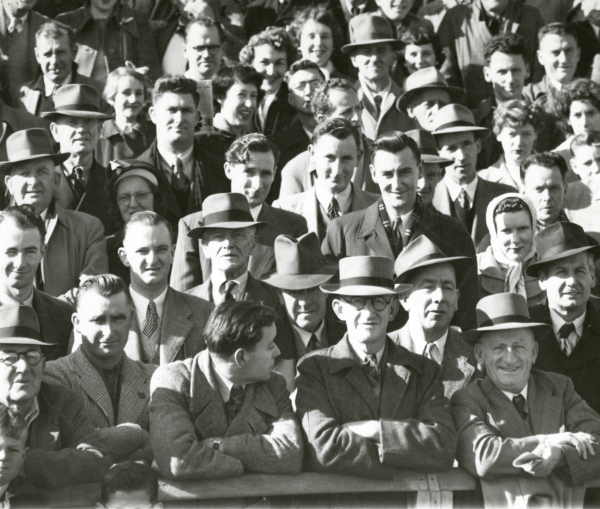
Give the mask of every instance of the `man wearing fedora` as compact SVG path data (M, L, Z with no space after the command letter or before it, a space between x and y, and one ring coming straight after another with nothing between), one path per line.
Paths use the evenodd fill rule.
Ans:
M54 109L40 114L50 122L50 131L61 152L71 154L61 165L61 178L56 194L57 203L63 207L88 213L100 219L104 225L106 232L110 233L111 227L108 211L109 200L107 178L107 169L96 161L94 153L98 143L101 121L111 117L101 111L101 97L97 90L89 85L69 84L60 87L54 94Z
M420 200L417 193L418 183L422 170L422 156L415 140L397 131L377 139L373 146L372 164L370 168L373 181L379 186L381 198L363 210L350 213L332 221L322 242L322 253L337 260L346 256L365 255L384 256L394 260L411 240L421 234L425 234L449 256L466 256L474 261L475 252L471 238L456 219L440 213ZM473 312L478 296L478 285L476 269L474 263L463 276L455 323L464 329L474 324Z
M44 222L45 229L44 244L44 254L36 280L36 287L54 296L62 296L68 299L72 289L77 287L81 277L107 272L108 266L104 230L99 219L84 213L60 207L54 200L54 193L61 177L54 168L70 156L65 153L55 153L52 140L45 129L34 128L14 132L7 140L7 161L0 163L0 170L4 175L4 181L13 201L17 205L31 205Z
M450 325L458 306L460 277L473 261L463 256L448 257L425 235L420 235L411 241L396 259L394 264L396 280L413 286L401 298L401 303L408 313L408 320L402 328L389 334L397 344L416 354L423 355L433 361L441 367L441 374L445 397L450 398L454 392L467 384L476 371L471 344L465 340L460 329Z
M73 310L71 305L36 288L36 278L44 253L44 227L41 218L35 214L29 206L12 206L0 212L0 236L3 245L0 249L0 313L5 306L24 305L34 309L38 317L41 335L54 346L44 348L45 359L50 360L67 355L72 329L71 317Z
M299 214L269 205L266 200L270 194L276 171L276 148L266 136L260 133L250 133L235 139L226 153L224 171L230 182L231 192L245 194L253 218L266 224L257 233L256 244L252 252L249 264L249 270L258 280L274 271L273 243L278 234L286 234L296 237L307 231L306 219ZM183 291L198 285L210 277L210 264L204 255L198 240L194 240L188 236L189 231L202 221L202 210L187 215L179 220L177 239L173 259L173 268L171 274L171 284L175 289Z
M203 283L188 290L187 293L201 299L212 308L222 302L233 300L248 300L266 305L274 309L277 315L276 325L277 331L276 342L281 355L278 367L290 385L294 376L293 367L295 356L291 327L276 290L251 275L249 271L249 260L257 241L257 232L264 227L264 222L255 220L250 212L247 198L239 193L217 193L206 198L202 205L202 221L187 234L192 238L199 240L201 250L211 266L210 276Z
M148 446L148 434L138 426L132 425L96 429L86 415L80 394L60 386L44 383L43 378L45 362L42 348L51 345L41 339L37 317L33 309L27 306L6 306L0 314L0 407L8 409L8 416L16 428L15 434L24 453L23 464L21 471L25 479L42 488L57 488L79 483L100 482L104 474L111 464L125 459L136 451Z
M314 186L303 192L283 197L274 202L274 206L297 213L305 217L309 231L315 232L320 240L324 237L328 226L332 220L354 211L362 210L376 200L376 195L363 191L351 181L357 168L358 160L358 148L361 141L359 130L347 120L340 118L332 118L319 123L313 132L309 149L311 167L315 170Z
M349 23L350 43L343 46L342 52L350 57L352 64L358 72L359 98L362 104L361 124L363 132L368 139L374 140L380 135L393 130L405 130L412 127L410 120L405 113L394 107L401 92L399 85L392 80L391 69L397 58L395 50L401 44L395 37L393 28L387 19L377 14L365 13L353 17Z
M425 67L414 72L407 77L404 83L404 92L399 98L396 104L397 109L407 114L419 128L429 131L433 130L434 122L438 112L441 108L451 103L461 103L464 99L464 90L460 88L449 86L440 71L433 67Z
M452 401L452 412L459 431L457 457L461 466L480 479L486 507L581 507L583 500L583 482L599 477L600 457L597 452L600 435L600 417L577 393L570 379L563 375L532 368L539 353L534 331L548 326L530 318L526 301L520 294L500 293L481 298L477 306L477 327L468 333L474 343L474 353L485 374L454 394Z
M129 292L131 296L134 314L130 324L129 335L124 351L131 359L154 364L164 364L179 359L191 357L205 347L200 335L211 311L208 303L196 297L182 293L169 286L169 276L173 260L173 240L170 225L166 219L152 211L141 211L134 213L125 226L122 246L118 250L118 254L124 266L128 268L130 275Z
M532 308L532 317L552 325L538 334L539 352L536 366L542 369L567 375L573 382L575 389L592 408L600 412L600 395L597 390L600 379L600 306L595 298L591 298L591 290L595 282L595 268L594 259L599 249L580 227L574 223L558 222L538 232L536 239L537 260L528 267L527 273L539 279L540 285L546 293L547 305Z
M298 366L296 405L307 440L306 463L309 469L371 477L392 477L396 467L421 471L443 470L449 468L454 457L456 434L450 413L449 402L444 396L438 369L435 363L396 344L385 332L392 316L393 302L409 285L393 283L393 261L389 258L369 256L344 257L339 263L339 283L322 284L320 289L333 295L332 307L337 317L346 323L348 333L335 345L315 351L302 359Z
M487 206L491 199L502 194L513 191L512 187L483 179L477 175L477 158L481 148L480 136L487 128L476 126L472 112L464 105L453 103L440 109L435 119L433 133L439 146L439 155L452 161L445 169L445 177L437 184L431 204L440 212L458 219L465 229L470 235L475 246L488 234L485 218Z

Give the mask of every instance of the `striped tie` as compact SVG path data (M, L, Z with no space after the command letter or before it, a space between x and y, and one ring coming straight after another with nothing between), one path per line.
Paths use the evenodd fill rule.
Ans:
M159 319L155 302L151 299L148 303L145 321L143 329L143 335L149 338L155 333L158 328Z

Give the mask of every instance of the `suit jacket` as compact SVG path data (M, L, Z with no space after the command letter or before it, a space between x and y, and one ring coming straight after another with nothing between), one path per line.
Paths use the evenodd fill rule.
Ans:
M254 120L254 126L256 131L261 132L267 136L271 137L283 131L289 126L296 115L296 113L288 101L288 87L284 80L281 85L275 97L268 110L263 128L260 123L258 112L256 112Z
M564 430L572 432L587 432L600 437L600 416L578 395L569 379L559 374L533 369L529 378L527 397L528 420L522 419L513 404L487 377L475 380L452 397L452 411L459 434L457 457L462 467L472 474L482 478L484 500L493 502L492 507L517 506L512 503L533 494L544 494L551 497L558 507L565 507L565 501L572 498L570 486L583 484L586 480L597 478L600 472L600 456L590 456L586 461L580 458L575 448L569 447L563 449L564 464L548 478L534 478L513 466L514 459L524 452L532 451L540 441L539 435L552 434Z
M256 237L257 242L250 258L249 267L250 272L256 279L262 279L275 271L275 263L273 247L275 237L280 234L286 234L294 237L298 237L307 232L306 220L301 215L276 208L264 203L256 220L266 222L264 226L258 229ZM192 229L199 225L202 219L202 211L189 214L179 220L178 231L170 282L171 286L181 292L200 284L210 277L211 266L210 261L205 258L200 246L200 241L192 239L187 235Z
M239 475L245 472L278 473L298 473L302 466L302 438L300 429L291 408L289 397L283 378L274 372L267 381L247 384L243 405L232 421L228 422L209 353L205 350L192 358L159 367L151 380L150 426L152 445L159 470L164 477L186 479L215 478ZM207 439L217 437L222 438L221 447L217 451Z
M581 77L591 77L593 62L595 55L600 53L600 40L591 24L588 20L584 20L574 23L578 35L580 48L581 48L581 57L577 69L576 76Z
M304 129L298 116L295 116L286 127L272 135L272 140L279 150L278 163L278 170L269 194L268 202L272 202L280 194L281 180L281 169L293 158L307 149L311 142L309 137Z
M313 352L302 359L298 367L296 405L307 440L307 467L314 470L374 477L392 477L395 468L407 468L428 472L450 468L454 455L456 434L450 413L448 400L444 397L438 367L431 361L408 351L388 338L381 364L382 377L381 396L377 395L367 378L346 335L336 345ZM343 424L364 420L376 420L380 422L379 440L373 441L346 430Z
M108 268L104 231L101 222L96 218L85 213L56 207L57 223L47 244L42 263L42 271L44 282L44 291L54 296L61 296L79 285L81 275L94 275L107 272Z
M165 299L160 330L159 360L160 365L186 358L192 357L206 346L202 338L202 331L212 309L205 301L169 288ZM134 317L127 342L124 349L127 356L136 361L151 362L144 358L143 350L140 337L142 324L138 324L136 318Z
M107 119L102 124L100 131L100 135L96 151L96 159L102 166L109 167L110 161L117 159L128 159L137 157L147 149L155 138L155 126L149 121L141 121L139 130L134 130L133 133L127 134L120 132L115 123L114 119Z
M467 385L476 372L476 362L473 353L473 346L463 336L462 332L459 328L451 326L448 331L441 367L441 377L444 388L444 393L445 397L450 398L458 390ZM412 343L408 324L400 329L389 334L390 338L397 344L409 350ZM422 355L422 352L413 351L414 354Z
M449 256L467 256L473 259L473 267L462 274L462 282L460 286L459 308L453 321L464 330L475 327L474 311L478 296L478 282L474 248L471 239L458 220L440 213L429 206L417 202L415 209L419 216L408 235L408 242L420 234L425 234ZM336 260L349 256L365 255L384 256L394 259L394 255L378 211L378 201L363 210L347 214L332 221L329 226L322 244L323 254Z
M277 331L276 342L280 352L281 359L296 359L296 354L291 327L284 308L280 301L277 290L263 282L256 279L251 275L248 276L245 292L241 300L246 300L260 303L274 309L278 318L276 322ZM214 303L212 297L212 283L209 278L201 284L188 290L186 293L201 299L210 306L211 311L214 307Z
M578 394L596 411L600 413L600 394L597 389L600 382L600 305L591 299L588 303L583 329L583 334L569 357L561 351L560 346L551 326L536 331L539 348L536 367L543 370L556 372L569 377L572 381ZM550 312L547 306L538 306L531 310L532 319L539 322L551 324Z
M118 407L116 414L112 403L110 395L100 374L83 352L81 347L66 357L46 363L45 376L46 381L66 387L83 395L85 403L85 413L91 423L97 428L108 427L123 423L135 423L148 430L149 420L148 411L150 378L157 366L131 360L125 355L122 361L120 372L120 386Z
M474 203L470 205L474 210L474 217L470 234L474 244L477 245L488 232L485 219L488 203L495 197L508 192L514 192L514 188L503 184L488 181L479 177L474 199ZM432 200L433 207L443 214L452 216L454 208L451 202L450 194L443 178L436 186Z
M306 220L308 226L308 230L316 233L320 240L324 238L326 232L319 226L319 211L320 205L317 199L315 188L311 187L306 191L297 194L281 197L273 203L273 206L302 215ZM350 213L364 209L377 200L377 196L368 192L362 191L356 186L352 185Z

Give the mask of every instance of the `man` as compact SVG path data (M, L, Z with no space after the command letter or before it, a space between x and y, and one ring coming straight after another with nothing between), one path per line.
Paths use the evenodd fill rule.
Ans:
M487 129L475 125L473 114L467 107L459 104L450 104L441 109L436 116L433 133L439 146L439 155L453 161L450 165L446 166L444 178L437 184L431 204L442 213L457 218L471 237L475 246L487 235L486 212L489 201L496 196L513 191L512 187L499 183L489 181L477 176L477 157L481 148L480 134Z
M579 5L582 16L582 20L575 23L575 29L578 34L580 43L581 51L580 59L576 75L584 77L593 77L592 74L596 69L594 62L595 57L600 51L600 40L598 37L598 27L600 24L600 6L596 0L582 0Z
M61 177L56 193L57 203L64 208L85 212L101 220L107 232L111 233L108 205L110 201L108 192L107 169L96 161L94 153L98 143L101 121L111 117L101 112L101 96L95 89L87 85L69 84L61 87L54 93L54 110L41 113L50 123L50 131L61 152L71 154L61 165Z
M264 227L262 222L254 220L250 212L248 201L244 195L239 193L220 193L208 197L204 202L202 208L202 221L187 234L193 239L198 239L204 256L211 264L211 275L201 284L190 289L187 293L200 298L212 308L223 301L236 300L248 300L262 303L277 311L277 335L276 342L281 354L278 369L286 378L291 385L294 375L293 364L294 350L290 325L275 290L249 274L249 261L257 240L257 231Z
M409 286L400 284L396 289L393 283L393 261L388 258L369 256L346 257L339 262L340 282L322 285L322 290L333 295L332 307L337 317L346 323L347 333L337 344L308 355L298 365L296 405L307 440L307 465L310 470L349 474L365 477L392 477L396 467L422 471L444 470L449 467L454 456L455 432L447 401L444 397L437 366L433 362L396 345L385 332L392 316L393 300Z
M359 93L359 98L362 104L361 124L364 135L371 140L375 140L379 136L392 130L405 130L412 127L409 120L404 113L393 107L401 93L400 87L391 78L391 68L397 57L395 49L400 47L400 42L395 38L392 27L386 19L376 14L366 13L353 17L350 21L349 29L350 33L350 43L342 46L342 52L350 57L353 67L358 71Z
M212 175L205 163L206 154L211 148L204 146L194 134L198 118L197 108L199 99L196 83L192 80L179 76L166 76L155 81L149 115L156 128L156 139L148 149L137 158L156 168L162 205L156 210L175 227L179 219L190 212L200 209L203 198L216 192L224 192L227 188L225 176L218 168Z
M410 242L396 259L394 265L395 278L398 282L411 285L411 289L401 296L401 303L408 313L408 320L402 328L389 334L392 340L412 353L423 355L433 361L441 367L441 377L444 388L444 394L448 399L459 389L467 385L476 370L472 352L472 346L464 338L461 330L450 325L458 307L460 276L474 262L465 256L448 257L425 235L420 235Z
M151 442L160 473L169 478L195 479L218 478L236 476L246 472L288 474L300 473L302 466L302 434L292 410L285 383L281 376L272 371L279 351L274 341L276 334L276 316L272 310L257 302L225 302L214 309L205 331L207 349L191 358L162 366L156 371L151 383Z
M485 44L494 36L506 33L516 33L522 36L528 49L527 62L530 69L534 70L538 30L542 27L543 21L538 9L516 0L482 0L476 2L454 6L447 11L438 30L438 35L445 58L442 71L449 83L466 88L469 105L476 106L488 93L483 73Z
M256 130L268 136L273 136L289 126L295 115L294 110L288 101L288 88L284 78L289 65L294 59L295 47L285 29L278 27L270 27L252 36L239 54L239 60L241 64L252 66L263 78L261 89L264 95L258 106L257 114L254 122Z
M22 86L20 92L20 101L23 107L30 113L39 116L41 112L54 110L53 96L57 89L64 85L74 83L84 84L94 87L99 86L89 78L79 74L73 61L76 50L76 46L69 29L53 20L42 25L35 34L35 57L41 72L36 79Z
M130 270L130 293L135 315L131 321L131 330L124 351L132 359L154 364L164 364L182 358L192 357L205 346L201 337L202 330L210 312L209 306L199 299L181 293L169 287L169 275L173 259L173 241L169 222L151 210L134 213L125 227L123 243L118 252L122 263Z
M124 351L133 314L131 299L123 282L118 276L104 274L90 277L79 288L73 322L74 328L81 343L78 349L69 355L48 363L45 371L46 381L66 387L84 396L86 417L98 429L125 423L135 423L147 430L149 426L148 419L149 385L155 366L135 361L129 358Z
M185 72L185 76L197 82L204 80L210 80L214 78L218 72L222 64L223 53L221 32L219 26L213 19L205 17L198 17L187 23L184 34L185 36L184 57L187 62L187 69ZM166 51L163 57L163 62L169 59L181 59L181 54L172 54L167 45Z
M32 307L37 313L41 335L55 346L44 348L45 358L50 360L67 355L72 330L71 317L73 309L70 305L46 293L35 287L36 279L45 250L43 221L27 205L18 207L10 207L0 212L0 238L2 238L2 247L0 251L0 309L6 306L21 305Z
M600 417L579 396L569 379L559 374L532 369L539 351L533 332L547 325L530 319L525 299L517 294L501 293L484 297L477 305L478 327L470 333L476 342L474 351L479 364L483 367L485 375L454 394L452 401L452 411L459 433L457 457L461 466L480 479L486 507L540 506L565 507L577 501L582 504L585 481L597 478L600 467L600 458L596 453L600 429Z
M322 241L328 226L332 220L350 212L363 209L375 201L376 196L362 191L350 181L357 167L358 159L359 131L349 122L341 118L335 118L322 122L313 130L310 148L310 166L315 170L315 179L313 187L304 192L284 197L274 202L274 206L297 213L305 217L309 231L315 232Z
M437 114L441 108L451 103L462 102L464 98L464 91L457 87L448 86L440 72L434 67L427 67L414 72L408 76L404 84L404 92L397 101L396 107L401 111L406 112L419 128L429 131L433 130Z
M407 136L397 132L378 138L373 147L371 174L374 182L379 186L382 198L363 210L332 220L322 244L322 251L324 255L338 259L348 256L365 255L383 256L394 259L411 240L421 234L425 234L449 256L466 256L474 260L475 254L472 242L468 234L456 219L446 216L423 204L417 197L418 182L422 166L421 154L415 141ZM473 265L464 275L455 323L464 328L473 322L472 311L477 300L478 286L475 267Z
M103 227L97 218L81 212L64 209L56 204L54 198L54 191L60 178L54 167L67 159L70 155L65 153L55 154L53 147L53 142L45 129L26 129L13 133L7 140L8 160L0 163L0 171L4 176L4 181L13 201L17 205L30 205L44 222L46 232L44 238L45 251L36 280L36 287L54 296L61 296L67 300L70 296L71 290L79 285L80 279L90 275L107 272L108 265Z
M429 20L418 16L411 11L415 3L408 2L396 2L393 0L375 0L378 9L377 13L387 19L394 27L397 35L409 29L416 29L425 31L434 32L433 26Z
M53 489L81 483L100 482L110 465L128 457L148 445L147 433L138 426L133 425L96 429L84 413L84 404L79 394L59 386L42 382L45 362L41 348L50 345L40 339L39 325L34 310L27 306L6 306L0 315L0 404L8 410L11 419L17 428L19 445L25 452L21 471L26 480L41 488Z
M594 299L590 299L590 293L595 281L595 271L594 258L598 253L598 249L578 225L571 223L555 223L537 233L536 244L538 258L528 269L528 274L538 278L541 286L546 292L547 306L533 308L532 315L535 319L551 324L551 328L538 335L539 351L537 366L541 369L558 372L571 378L578 394L596 411L600 410L600 398L596 390L598 382L598 351L600 328L597 305Z
M273 244L276 237L283 233L296 237L307 232L306 220L299 214L270 206L266 201L275 177L276 160L274 145L261 133L253 133L237 138L228 150L225 159L225 173L230 182L231 192L245 194L253 219L266 223L257 233L257 241L249 260L249 272L259 280L276 270L273 252ZM177 238L170 281L175 289L183 291L198 285L209 278L211 269L209 261L205 258L199 242L191 239L187 234L202 221L202 211L187 215L179 221Z

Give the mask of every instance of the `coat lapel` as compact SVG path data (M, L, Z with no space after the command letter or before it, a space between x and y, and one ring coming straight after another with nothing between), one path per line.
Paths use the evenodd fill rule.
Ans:
M314 187L307 192L304 201L303 199L304 204L302 209L304 218L305 218L307 223L308 231L316 232L320 239L321 237L320 233L324 234L324 232L319 232L318 229L319 224L318 217L318 209L319 205L318 201L316 197L316 193Z
M194 425L199 436L203 438L224 436L227 429L227 420L224 408L224 404L218 389L218 385L213 372L208 351L204 350L194 357L192 361L190 387L190 411L194 420Z
M560 428L563 403L560 397L554 392L554 388L540 382L535 375L535 369L529 379L527 402L528 406L528 410L533 432L537 434L549 434L554 433Z
M134 312L133 315L128 335L128 339L125 345L124 350L125 354L131 359L139 361L143 358L143 349L141 343L141 333L140 328L137 317L137 313Z
M390 338L386 342L386 351L382 360L382 374L383 378L382 389L380 404L380 416L382 419L391 418L395 415L398 407L402 402L409 383L411 375L411 371L406 365L406 358Z
M362 238L368 248L368 254L380 256L385 256L394 259L393 252L383 225L379 217L378 207L377 202L365 209L364 219L358 234L359 238Z
M481 389L490 403L491 409L487 414L490 424L498 429L501 435L510 437L521 438L532 434L529 423L522 419L512 402L486 377L481 381Z
M184 299L179 298L179 295L172 290L168 288L166 297L161 325L160 360L161 365L175 360L186 339L193 325L191 318L192 312L187 303Z
M442 213L450 216L451 214L450 198L447 187L442 179L436 186L434 192L432 200L432 204L438 211Z
M147 409L149 398L149 388L150 376L146 374L142 366L128 358L124 358L121 371L121 385L119 401L119 409L118 414L120 422L138 422L140 415Z

